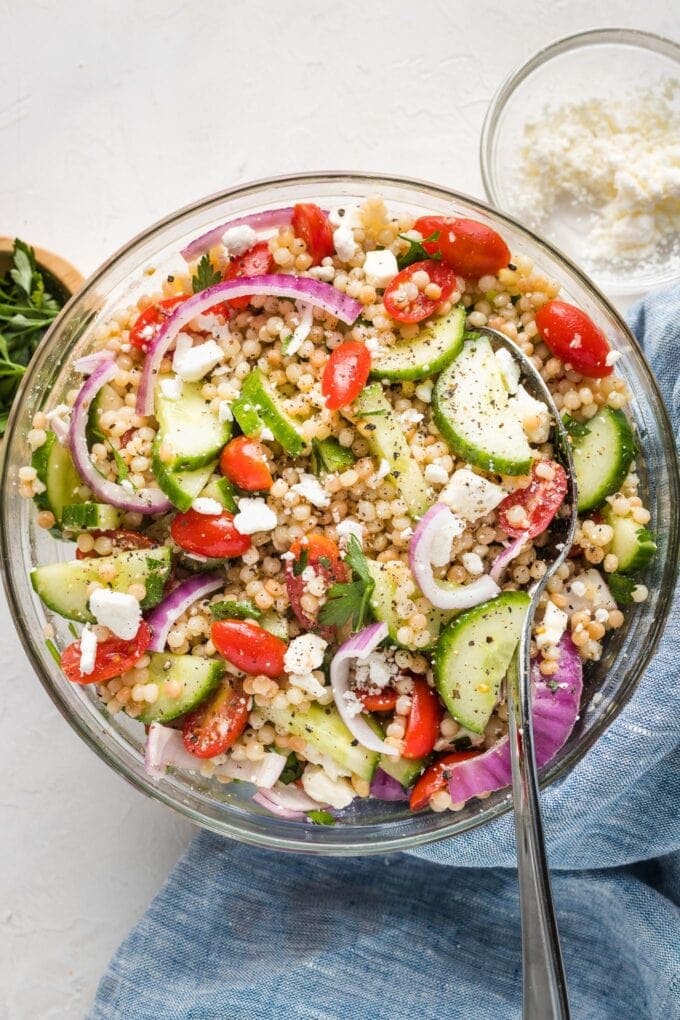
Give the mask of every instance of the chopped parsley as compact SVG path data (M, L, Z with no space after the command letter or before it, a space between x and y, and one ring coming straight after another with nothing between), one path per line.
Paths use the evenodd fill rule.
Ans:
M158 604L162 599L168 571L167 566L164 560L160 560L151 556L147 556L146 561L148 572L145 582L146 594L144 599L141 604L143 608Z
M220 282L222 278L220 273L214 269L207 253L202 256L192 277L192 290L194 294L198 293Z
M308 550L306 547L302 547L299 558L294 561L292 566L293 576L298 577L303 573L307 566L309 557Z
M214 603L210 606L210 611L214 619L218 620L231 619L259 619L262 615L262 611L251 602L245 599L237 601L222 601Z
M290 752L286 760L286 763L280 775L279 779L284 785L288 785L301 777L303 772L303 766L294 752Z
M342 626L350 620L354 632L361 629L370 610L370 601L375 585L360 544L355 535L350 535L347 545L347 550L344 562L350 567L354 579L348 582L337 582L330 587L327 594L327 600L319 614L319 622L326 626Z
M612 573L607 580L608 586L612 595L618 604L630 604L634 601L632 597L632 593L637 584L633 579L618 573Z
M568 414L564 414L562 420L568 435L573 438L582 438L590 434L590 427L585 423L578 422Z
M335 824L335 819L330 812L323 810L312 810L307 812L307 817L311 822L315 824L331 826Z
M440 235L440 231L435 231L429 237L425 238L421 241L416 240L405 235L398 235L401 239L408 242L409 246L408 250L397 258L397 262L399 270L403 270L414 263L425 260L436 261L441 260L441 252L430 253L424 246L425 243L434 243L438 241Z

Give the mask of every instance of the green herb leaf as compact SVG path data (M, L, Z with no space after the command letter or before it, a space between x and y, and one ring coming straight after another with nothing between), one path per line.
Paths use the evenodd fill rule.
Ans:
M440 231L435 231L428 237L420 241L411 238L405 235L398 235L401 239L408 242L409 246L408 250L397 258L398 269L401 270L419 261L430 260L436 261L441 260L441 252L435 252L431 254L425 249L424 244L430 242L434 243L438 241L440 235Z
M108 447L112 453L116 467L119 483L128 478L129 473L129 468L119 451L112 443L107 443Z
M323 810L312 810L307 812L307 818L315 824L331 826L335 824L335 819L330 812Z
M59 665L61 665L61 659L60 654L54 643L51 639L45 639L45 645L50 653L55 662Z
M215 620L234 619L260 619L263 612L248 600L240 600L238 601L222 601L214 603L210 606L210 611Z
M295 560L292 567L294 577L300 576L306 568L308 564L308 550L306 547L302 547L299 559Z
M351 569L355 579L349 582L336 583L328 590L326 603L322 607L319 614L319 622L326 626L342 626L350 620L354 632L361 629L370 611L370 601L375 585L369 571L366 558L357 537L350 534L345 557L345 562Z
M637 533L637 540L640 542L648 542L656 544L656 535L649 529L643 526Z
M35 264L33 251L22 243L15 242L13 257L13 267L10 271L10 276L15 283L26 295L30 297L32 290L32 283Z
M157 605L162 599L165 586L166 574L165 564L154 557L146 557L146 562L148 570L147 578L145 582L146 594L141 607Z
M567 414L563 414L562 420L566 431L573 438L582 438L590 434L590 427L585 423L580 423Z
M216 270L213 267L208 254L207 253L202 256L197 266L191 281L193 294L198 293L220 282L222 278L220 273Z
M333 437L322 440L312 440L311 465L313 473L318 476L324 473L332 473L345 471L355 463L355 457L351 450L340 445L339 441Z
M607 578L608 586L612 595L618 604L624 605L633 603L632 592L637 585L636 581L622 574L614 573Z
M290 752L286 760L286 764L283 769L279 778L284 785L288 785L301 777L303 772L303 766L298 759L294 752Z

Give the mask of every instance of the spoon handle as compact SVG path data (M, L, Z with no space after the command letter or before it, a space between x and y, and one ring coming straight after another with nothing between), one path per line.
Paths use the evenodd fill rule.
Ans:
M508 713L516 837L522 937L523 975L523 1020L570 1020L566 981L546 856L534 753L528 655L523 647L519 657L515 656L508 678Z

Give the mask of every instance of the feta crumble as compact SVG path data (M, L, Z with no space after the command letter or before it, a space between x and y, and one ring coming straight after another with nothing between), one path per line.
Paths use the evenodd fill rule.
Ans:
M291 491L296 493L316 507L322 509L328 507L331 501L331 498L317 478L313 475L306 473L302 473L299 481L291 486Z
M218 420L222 423L233 422L233 413L231 409L231 406L228 401L222 400L218 406Z
M255 498L243 497L238 502L238 513L234 516L233 523L237 531L243 535L250 535L263 531L273 530L277 524L277 515L266 503L262 497Z
M517 389L517 394L509 400L508 407L512 412L517 414L527 437L532 443L544 443L549 439L550 431L550 415L547 407L540 401L531 396L524 386L520 384ZM535 424L535 419L539 420Z
M346 518L338 524L336 530L339 538L342 545L346 545L351 535L354 535L360 544L363 545L364 528L361 523L351 518Z
M333 241L337 255L342 262L349 262L356 255L357 247L351 227L344 222L333 231Z
M388 250L370 251L365 255L364 269L365 277L368 284L380 289L386 287L398 272L398 265L395 255Z
M296 674L309 674L322 666L327 643L323 638L315 634L307 633L294 638L287 647L284 657L284 668L287 673Z
M435 566L446 566L450 561L452 544L453 540L462 534L465 529L465 523L452 512L446 514L442 513L442 519L438 529L432 540L430 547L430 562Z
M105 626L121 639L130 640L137 634L142 618L139 602L134 596L127 593L116 592L109 589L98 589L90 596L89 607L98 624Z
M173 368L177 375L185 382L197 382L224 360L224 352L214 340L209 340L194 347L189 335L180 333L177 339L173 360Z
M479 576L484 573L484 565L480 556L473 552L462 553L461 560L462 564L467 572L473 576Z
M200 514L208 516L217 516L221 514L224 508L217 500L209 497L196 497L192 503L192 509Z
M80 646L81 650L79 667L81 675L88 675L92 673L95 666L97 643L97 637L90 624L86 624L80 636Z
M183 393L183 381L178 375L174 375L168 378L161 379L160 384L160 390L162 395L166 398L172 400L181 400Z
M556 606L553 601L547 602L542 623L536 629L536 644L539 649L550 646L558 645L566 629L569 618L568 614Z
M322 805L328 805L339 810L348 806L353 800L356 794L349 781L345 777L332 780L321 766L312 765L305 768L301 778L303 788L308 796Z
M425 480L430 483L433 484L445 485L449 478L449 476L445 469L439 465L431 463L425 467L424 474Z
M241 225L232 227L226 230L222 236L222 242L230 255L238 257L250 249L257 242L257 235L254 229L247 225Z
M439 495L439 500L448 504L456 514L465 520L471 522L490 513L502 500L507 494L505 490L498 485L475 473L467 468L462 468L453 473L448 485Z

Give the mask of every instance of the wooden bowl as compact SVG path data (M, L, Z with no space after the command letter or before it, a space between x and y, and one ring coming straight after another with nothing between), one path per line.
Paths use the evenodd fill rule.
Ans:
M37 263L52 287L54 294L64 302L78 290L84 281L83 275L68 261L55 253L39 247L34 246ZM0 277L4 276L11 263L11 255L14 242L13 238L0 236Z

